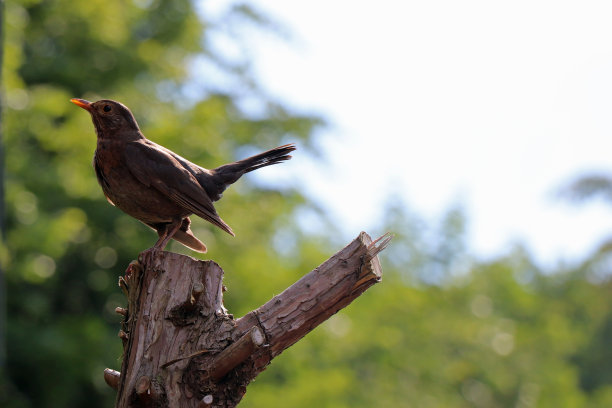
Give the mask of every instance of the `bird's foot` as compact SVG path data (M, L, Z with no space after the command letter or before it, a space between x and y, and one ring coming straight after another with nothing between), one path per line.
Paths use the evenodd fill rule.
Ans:
M151 265L153 260L153 259L157 253L161 251L160 249L155 246L143 251L139 254L138 260L140 264L144 266L147 265Z

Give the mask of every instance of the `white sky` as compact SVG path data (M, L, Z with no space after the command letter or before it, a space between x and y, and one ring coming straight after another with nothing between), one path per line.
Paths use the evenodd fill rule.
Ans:
M333 125L318 136L329 166L320 171L297 152L290 164L306 183L308 195L337 217L348 237L372 227L381 216L383 203L393 193L400 194L412 208L430 220L440 216L452 203L463 203L469 222L469 245L481 257L503 253L514 242L523 241L542 263L586 257L602 239L612 235L612 208L597 201L576 207L554 199L554 190L583 172L597 170L612 173L612 1L531 1L451 0L415 1L380 0L373 2L340 0L326 1L252 0L248 1L287 26L295 37L289 44L268 35L255 36L251 41L257 76L268 91L293 107L325 113Z

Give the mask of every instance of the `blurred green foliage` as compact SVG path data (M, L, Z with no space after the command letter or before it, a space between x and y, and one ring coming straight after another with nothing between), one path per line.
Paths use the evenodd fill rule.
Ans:
M189 0L135 0L127 2L47 0L14 0L5 5L4 79L7 244L0 254L6 272L7 298L7 355L0 382L0 407L110 407L115 393L103 383L102 369L120 367L119 319L113 309L126 303L115 282L131 260L155 242L156 234L106 203L90 166L96 139L88 115L67 101L72 97L117 99L130 106L148 137L209 168L243 156L247 150L269 148L286 141L297 142L303 155L321 118L294 113L265 95L249 75L249 58L230 58L212 46L215 34L230 38L237 50L245 47L239 28L245 24L281 32L263 15L240 3L214 18L198 14ZM385 280L284 353L250 385L243 406L344 407L556 407L612 407L612 303L608 246L578 267L541 270L521 248L502 258L484 261L470 258L464 246L465 221L460 208L451 208L438 226L427 226L401 203L391 203L379 230L396 232L396 238L383 254ZM238 235L234 238L197 219L192 227L226 272L226 305L237 317L262 304L340 248L333 244L334 226L291 187L269 189L247 176L225 194L217 209ZM318 236L306 235L294 219L306 209L322 218L324 229ZM170 245L171 250L190 253L180 245ZM255 100L259 110L247 109ZM199 69L211 76L202 79Z

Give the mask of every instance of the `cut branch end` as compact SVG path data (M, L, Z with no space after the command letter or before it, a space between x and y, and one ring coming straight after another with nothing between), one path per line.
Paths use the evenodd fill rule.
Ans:
M108 385L115 390L119 389L118 388L119 381L120 377L120 372L107 368L104 371L104 379L107 384Z
M255 350L264 344L265 339L261 331L258 327L252 327L250 330L216 356L211 365L210 376L214 381L218 381L227 375L227 373L251 356Z

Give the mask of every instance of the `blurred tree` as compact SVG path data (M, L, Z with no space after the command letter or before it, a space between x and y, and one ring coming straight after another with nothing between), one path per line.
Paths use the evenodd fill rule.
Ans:
M5 368L6 348L5 344L6 320L6 304L5 273L4 266L0 261L0 382L6 377ZM1 125L0 127L0 247L4 247L5 243L5 224L4 213L5 200L4 187L4 145ZM0 68L3 64L3 48L4 40L3 36L4 8L4 1L0 0ZM3 114L4 102L0 99L0 126L3 122L2 118ZM2 73L0 70L0 89L2 89Z
M580 176L560 189L559 193L561 196L574 201L580 201L594 198L594 197L599 196L612 203L612 178L605 174L597 174L593 173L588 175Z
M236 27L247 23L262 28L272 24L245 5L230 6L214 20L196 11L190 0L165 0L114 2L95 0L85 2L24 0L7 3L4 75L7 112L3 124L8 152L6 160L7 221L8 251L2 251L9 296L7 330L9 380L3 388L0 405L8 407L112 406L115 393L104 384L101 373L104 366L118 368L121 350L116 336L118 318L112 315L114 307L125 303L114 283L127 264L157 239L154 233L109 205L103 198L90 165L96 138L89 118L67 101L73 96L96 100L102 97L118 99L131 107L147 136L209 168L242 157L245 144L260 149L274 147L284 140L305 143L320 119L293 114L266 96L250 78L248 60L232 60L213 46L214 33L235 35L227 44L239 47L243 41ZM251 185L248 178L229 192L217 208L238 234L236 240L200 221L194 223L194 230L208 245L212 256L228 271L228 285L235 294L229 307L245 311L267 300L274 289L286 286L293 279L280 273L282 263L270 248L276 230L287 224L293 209L305 202L295 190L285 189L282 193ZM226 87L204 86L219 80L231 81ZM272 287L257 288L261 280L269 279ZM257 104L257 112L242 107ZM200 78L202 70L211 74L209 78ZM207 66L222 67L211 73Z
M282 361L261 375L246 395L244 404L249 407L275 406L279 400L288 406L356 407L555 407L610 406L612 394L609 381L609 316L612 309L611 281L590 282L584 269L562 268L544 270L534 263L526 250L519 247L505 256L486 262L473 259L468 267L448 268L445 278L433 280L421 275L421 271L438 270L441 258L411 247L428 241L431 229L412 214L399 210L388 214L390 223L383 229L395 229L399 232L384 259L384 283L363 296L345 311L335 316L284 355ZM450 242L463 234L460 228L442 228L442 236L432 242ZM451 245L459 250L446 252L444 264L457 264L449 260L464 258L461 246ZM457 217L457 210L451 209L442 221Z
M600 199L605 203L612 206L612 177L604 173L592 173L577 177L557 190L560 198L567 200L573 203L580 204L590 200ZM587 259L582 267L583 270L588 270L590 279L601 280L605 280L609 278L610 274L610 262L612 259L612 236L602 242L592 255Z
M612 310L607 303L599 303L599 314L589 340L573 355L573 360L580 368L579 380L582 388L591 394L598 406L606 406L612 399L612 353L610 347L610 340L612 333ZM612 178L609 174L601 173L592 173L579 176L560 189L560 196L575 203L581 203L588 200L600 199L612 206ZM605 288L609 296L612 289L612 238L603 241L599 246L580 268L581 277L592 284ZM593 298L588 302L593 304Z

